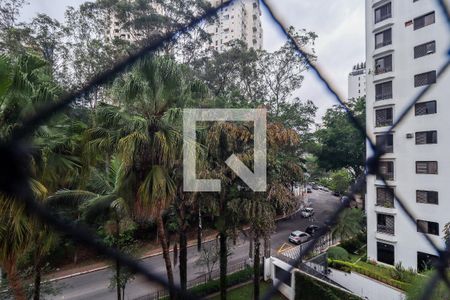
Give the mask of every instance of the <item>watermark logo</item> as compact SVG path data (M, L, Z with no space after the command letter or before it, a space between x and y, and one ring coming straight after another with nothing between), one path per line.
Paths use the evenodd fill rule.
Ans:
M267 114L266 109L184 109L183 114L183 187L186 192L221 192L221 182L217 179L197 179L196 174L196 122L218 122L231 121L235 122L250 121L254 122L254 173L233 153L225 162L254 192L262 192L266 191L267 179L266 167L267 163L266 158L266 136Z

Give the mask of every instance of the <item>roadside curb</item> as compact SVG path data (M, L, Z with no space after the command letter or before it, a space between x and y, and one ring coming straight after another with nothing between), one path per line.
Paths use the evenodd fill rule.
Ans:
M53 282L71 278L83 275L100 271L110 268L110 265L105 265L103 266L88 270L70 274L50 279L46 280L46 282ZM301 209L301 207L294 212L288 215L280 217L275 219L275 223L276 222L282 221L291 217L298 213ZM145 255L139 258L139 261L156 256L162 255L163 251L161 251L154 253ZM215 239L214 235L211 235L204 240L203 239L202 244L215 240ZM197 244L194 242L190 244L192 245L188 245L188 248L195 246ZM251 227L249 226L243 229L245 231L247 230ZM169 251L169 252L173 252L173 249Z
M88 270L75 273L46 280L46 282L51 282L58 281L87 274L96 272L104 270L110 268L110 265L105 265L100 267ZM155 253L149 254L143 256L138 259L139 261L156 256L162 255L164 253L161 251ZM204 240L203 240L202 244L215 240L215 237L210 236ZM197 244L193 243L186 248L190 248L196 245ZM172 250L169 250L169 252L173 252L173 248Z

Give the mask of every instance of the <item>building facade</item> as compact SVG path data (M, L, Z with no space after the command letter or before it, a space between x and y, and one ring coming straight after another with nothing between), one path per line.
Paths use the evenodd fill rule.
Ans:
M442 12L434 1L418 0L366 0L366 48L367 76L366 117L367 129L373 141L384 148L385 153L381 159L380 171L386 176L389 186L384 186L381 180L372 176L368 177L366 201L367 220L368 258L385 264L394 265L400 263L405 267L421 270L430 263L437 254L425 239L425 234L441 247L445 246L443 231L444 227L450 220L450 202L448 198L450 194L450 139L448 115L450 111L449 91L450 71L437 79L439 68L448 60L449 38L448 25ZM408 112L403 120L386 139L381 137L399 117L417 94L428 85L433 85L431 90ZM417 219L413 222L408 218L391 192L398 194ZM368 158L373 154L368 146Z
M355 99L363 97L366 95L366 63L360 63L356 65L353 68L352 72L349 73L348 80L348 99Z
M263 43L263 34L261 22L261 14L260 5L258 0L239 0L224 8L218 15L217 19L213 23L206 25L206 30L211 36L210 48L220 52L224 51L236 40L240 40L245 42L249 48L253 48L257 50L262 49ZM219 6L223 1L221 0L209 0L212 6Z

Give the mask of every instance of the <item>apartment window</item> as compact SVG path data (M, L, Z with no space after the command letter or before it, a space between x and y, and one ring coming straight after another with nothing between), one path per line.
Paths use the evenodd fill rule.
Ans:
M378 176L377 174L377 179L381 180L383 177L387 180L394 180L394 162L392 161L380 161L379 166L379 171L382 176Z
M377 195L376 200L376 205L389 208L393 208L394 206L394 191L392 188L388 187L378 187L376 190Z
M416 201L417 203L432 204L438 204L438 192L436 191L432 191L416 190Z
M375 23L377 23L389 18L392 16L391 7L391 3L388 3L375 9Z
M435 14L436 13L432 12L425 15L418 17L414 19L414 30L417 30L424 27L432 24L435 23Z
M435 235L439 235L439 223L421 220L417 220L417 232L418 232Z
M417 116L424 115L433 114L437 113L437 102L435 101L430 101L426 102L423 102L415 104L415 115Z
M393 134L389 134L385 135L384 134L382 135L377 135L376 138L376 146L380 148L386 153L393 153Z
M393 108L391 107L389 108L378 109L375 111L376 123L376 127L380 127L389 126L393 124Z
M436 161L417 161L416 164L416 173L419 174L438 174L438 162Z
M229 19L229 15L227 14L228 15L224 15L223 18L224 20L228 20Z
M392 88L392 81L390 81L381 83L375 85L375 94L376 100L380 100L391 99L393 95Z
M394 216L383 214L377 214L377 232L393 235L394 235L395 231L395 223Z
M229 28L225 28L224 31L224 33L228 33L229 32Z
M416 132L415 135L416 143L417 145L426 144L437 144L437 131L425 131L421 132Z
M375 60L375 73L376 75L381 74L392 71L392 55L389 55L382 57Z
M375 34L375 49L377 49L387 45L390 45L392 42L392 29L390 28L388 29L383 31L379 33Z
M414 47L414 58L418 58L435 53L436 51L436 45L435 41L430 41L432 42L425 43Z
M395 253L394 246L392 245L380 242L377 242L377 261L388 264L393 265L394 265L395 261Z
M439 258L438 256L429 254L428 253L418 252L417 253L417 268L419 272L421 272L426 270L430 270L434 265L435 267L435 262L437 262Z
M414 78L414 86L417 87L431 84L436 83L436 71L429 71L431 72L427 72L415 75Z

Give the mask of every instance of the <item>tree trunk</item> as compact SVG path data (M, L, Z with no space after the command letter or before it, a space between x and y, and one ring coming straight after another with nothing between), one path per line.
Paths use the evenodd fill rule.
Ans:
M115 269L116 267L116 286L117 300L121 300L121 289L120 272L120 267L121 269L120 263L117 259L115 263L116 264Z
M259 300L260 294L260 259L260 241L258 236L255 236L254 245L254 259L253 264L254 274L253 278L254 288L254 298L255 300Z
M225 232L221 232L219 235L220 249L220 299L222 300L226 300L227 294L226 296L227 288L227 262L228 258L227 239L227 235Z
M251 260L253 257L253 253L254 243L253 245L254 236L252 232L250 232L249 235L250 239L249 240L249 252L248 256Z
M26 300L26 297L22 286L21 281L17 273L15 262L8 262L6 263L5 264L5 270L6 268L8 282L14 296L14 300Z
M181 230L179 234L179 241L180 247L179 252L180 250L179 257L179 265L180 279L180 283L182 291L186 291L187 289L187 238L185 230Z
M41 277L42 269L42 265L41 260L39 257L35 257L34 274L34 282L33 299L35 300L39 300L40 298Z
M165 262L166 267L166 271L169 285L173 287L174 283L173 272L170 257L169 249L167 241L165 232L163 219L162 215L162 211L157 215L157 220L158 234L163 253L163 257ZM175 300L176 294L175 296L175 292L171 287L169 290L170 298L171 300Z
M200 252L202 248L202 221L201 204L199 199L198 216L198 220L197 237L197 248L198 252Z

